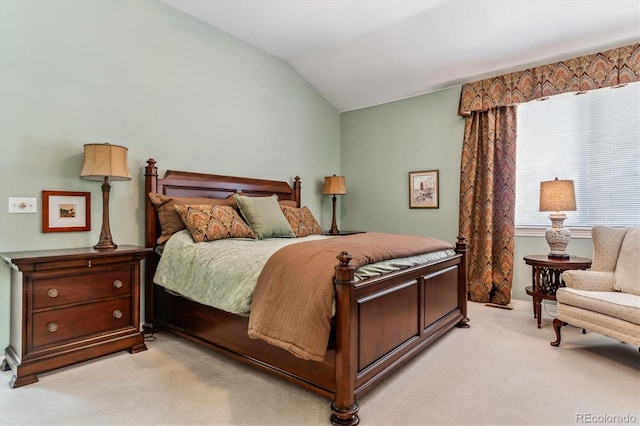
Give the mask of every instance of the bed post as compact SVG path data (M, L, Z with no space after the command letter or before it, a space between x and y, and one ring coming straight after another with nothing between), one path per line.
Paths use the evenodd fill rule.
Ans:
M467 282L467 260L468 244L466 238L462 235L457 236L456 248L456 252L462 255L459 274L458 278L459 282L459 305L461 308L463 317L456 325L457 327L464 328L469 328L467 312L468 287Z
M145 169L145 247L155 249L157 237L157 224L155 208L151 202L148 193L157 191L157 172L156 161L151 157L147 162ZM146 329L153 329L154 314L153 291L153 277L157 264L157 255L154 250L147 258L145 266L145 324L142 326Z
M299 209L301 206L301 181L299 176L295 176L293 186L294 191L294 195L297 206Z
M336 387L334 399L331 405L332 414L331 419L332 424L342 426L346 425L350 426L357 425L359 421L358 413L359 407L355 400L355 385L357 362L356 333L355 304L351 292L354 276L355 266L348 264L353 258L346 252L342 252L337 257L339 264L335 266L336 314L336 330L335 383Z

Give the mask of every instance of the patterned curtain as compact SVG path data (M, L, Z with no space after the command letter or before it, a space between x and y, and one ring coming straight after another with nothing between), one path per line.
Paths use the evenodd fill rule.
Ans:
M482 111L501 106L514 105L563 93L584 91L626 84L640 80L640 44L633 44L603 52L512 73L463 85L459 109L460 115L467 116L474 111Z
M494 303L504 305L510 303L514 258L515 212L516 106L489 109L485 111L477 112L466 118L462 156L462 166L460 196L460 232L467 237L469 242L468 263L468 273L469 293L472 301Z
M461 166L460 211L460 232L469 239L468 277L470 298L474 301L495 303L504 305L510 302L514 260L515 200L516 104L568 92L584 91L640 81L640 44L633 44L603 52L512 73L463 85L458 113L466 117Z

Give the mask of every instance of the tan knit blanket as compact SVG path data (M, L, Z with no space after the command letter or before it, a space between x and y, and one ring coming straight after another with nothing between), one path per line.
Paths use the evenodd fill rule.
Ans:
M378 233L364 233L294 244L280 249L270 257L260 275L254 292L249 322L248 334L251 338L260 339L289 351L299 358L320 361L324 359L330 333L334 287L335 267L338 263L337 256L344 250L354 257L350 264L356 267L385 260L412 256L452 248L451 244L437 239L418 236Z

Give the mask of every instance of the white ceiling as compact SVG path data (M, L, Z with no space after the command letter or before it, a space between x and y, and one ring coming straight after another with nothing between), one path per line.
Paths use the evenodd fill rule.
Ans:
M640 0L160 0L289 63L339 111L348 111L431 92L463 83L640 41Z

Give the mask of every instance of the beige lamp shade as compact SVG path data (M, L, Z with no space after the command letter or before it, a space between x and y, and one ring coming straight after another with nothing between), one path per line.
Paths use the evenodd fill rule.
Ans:
M334 176L325 177L325 182L323 192L326 196L328 194L335 195L342 195L347 194L345 183L345 177L333 175Z
M550 228L546 228L545 237L550 249L548 256L550 258L561 258L566 259L570 257L565 251L570 239L570 232L569 228L564 228L563 223L567 216L562 211L577 211L574 188L574 184L572 180L560 180L556 179L552 181L545 181L540 183L540 193L539 210L552 212L549 217L552 223Z
M567 211L576 211L576 202L574 188L574 182L571 180L559 180L556 178L555 180L542 182L540 184L540 192L539 211L550 211L554 212Z
M127 160L128 150L126 147L106 143L102 144L84 144L84 163L80 177L87 180L104 181L106 176L112 181L120 181L131 180L128 170L128 165Z

